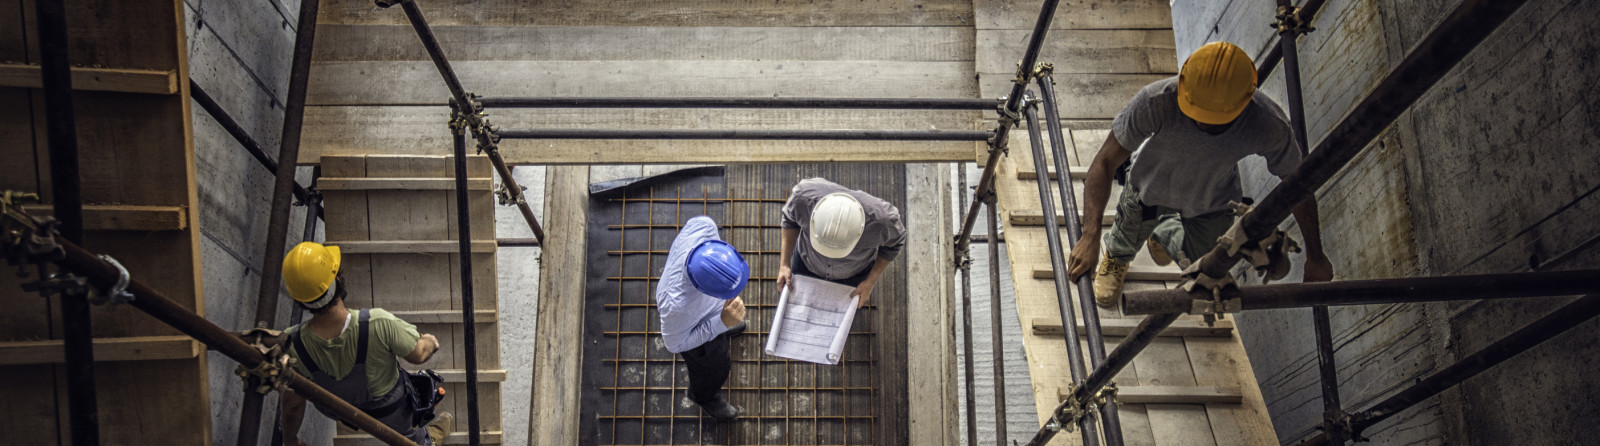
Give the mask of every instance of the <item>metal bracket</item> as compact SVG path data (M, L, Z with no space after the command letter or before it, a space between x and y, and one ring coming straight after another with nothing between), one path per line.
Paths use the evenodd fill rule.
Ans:
M248 391L253 391L261 394L265 394L275 390L281 391L287 388L291 372L290 367L294 360L283 351L282 344L268 347L261 341L263 337L278 337L282 335L281 331L258 327L244 332L243 337L253 337L253 341L249 345L264 356L264 361L253 368L247 368L241 364L236 366L235 374L241 378Z
M38 292L41 297L48 297L54 294L61 294L65 296L81 296L89 293L90 288L85 277L65 272L47 275L45 268L40 268L41 279L33 282L23 283L20 287L27 292Z
M1079 422L1085 418L1093 418L1098 416L1099 408L1109 403L1115 403L1118 389L1115 383L1108 383L1093 395L1082 401L1077 401L1070 396L1058 406L1051 418L1046 424L1045 428L1054 431L1064 430L1068 432L1073 432ZM1068 395L1076 394L1076 384L1069 384L1067 391Z
M291 204L294 206L307 206L313 203L321 203L323 200L323 196L319 189L314 186L305 188L306 192L304 199L297 199Z
M119 304L132 302L136 297L131 293L127 292L127 288L131 281L129 272L122 264L110 256L101 254L98 258L114 267L118 272L118 278L115 284L105 289L94 289L87 301L96 305L103 305L108 303Z
M1275 20L1270 26L1281 34L1282 33L1293 31L1297 35L1305 34L1316 30L1301 16L1302 8L1289 5L1285 5L1278 8Z
M1033 67L1023 67L1020 60L1016 63L1017 67L1015 76L1013 80L1014 83L1020 85L1026 85L1031 78Z
M1257 272L1261 273L1264 283L1279 280L1286 276L1292 267L1287 254L1300 252L1300 244L1281 230L1275 230L1264 239L1252 241L1244 231L1242 224L1244 219L1240 218L1218 241L1227 251L1230 256L1243 255ZM1249 214L1251 207L1234 201L1229 203L1241 217Z
M1053 73L1053 64L1051 63L1040 62L1035 64L1031 73L1031 76L1037 78L1042 78ZM1054 85L1053 77L1051 84Z
M498 204L502 206L515 205L520 205L525 203L525 194L521 193L514 193L507 187L505 183L501 183L496 186L494 191ZM524 192L527 190L527 186L519 186L519 189Z
M970 271L971 264L970 251L971 240L970 236L964 240L957 235L954 239L953 266L959 270Z

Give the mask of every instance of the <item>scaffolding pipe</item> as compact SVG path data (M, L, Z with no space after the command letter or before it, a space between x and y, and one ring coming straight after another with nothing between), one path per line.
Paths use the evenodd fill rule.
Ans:
M476 339L475 334L476 325L473 289L473 274L470 202L468 198L466 144L465 128L453 124L451 130L454 148L455 190L459 248L459 258L463 343L465 357L467 396L468 443L475 446L480 444L480 425L478 401L478 375ZM456 109L458 114L463 111Z
M1001 309L1001 280L999 264L1001 261L998 243L987 243L989 256L988 260L989 266L991 341L994 381L996 431L997 439L996 445L1005 445L1007 436L1006 406L1004 366L1004 349ZM993 194L989 194L985 199L990 233L999 234L998 215Z
M1573 295L1600 292L1600 269L1586 270L1430 277L1305 283L1296 283L1230 287L1220 292L1229 311L1243 311L1309 307L1452 301L1483 299L1501 299ZM1177 289L1134 291L1124 293L1122 303L1125 314L1159 314L1211 308L1213 300L1212 293L1198 288L1192 293Z
M1177 320L1179 313L1149 315L1135 327L1134 332L1124 339L1108 356L1105 362L1091 372L1082 386L1076 387L1066 401L1052 411L1051 420L1044 425L1029 442L1027 446L1045 446L1055 434L1064 428L1059 420L1065 417L1070 418L1072 412L1079 409L1089 401L1097 396L1123 368L1132 363L1133 359L1156 339L1163 330Z
M1350 422L1350 434L1355 437L1365 430L1401 412L1547 341L1600 315L1600 294L1590 294L1577 299L1486 347L1429 376L1367 409L1354 413ZM1301 443L1300 446L1317 446L1342 443L1330 442L1328 433L1324 432Z
M966 428L967 445L977 445L975 403L975 365L972 326L973 315L971 302L972 292L970 264L958 265L963 286L962 293L963 337L964 351ZM957 194L960 207L965 208L967 199L966 191L967 185L966 163L956 163L958 175L958 184L961 192Z
M268 156L260 145L201 87L191 79L190 84L191 97L226 131L258 161L267 171L275 173L278 169L277 163ZM296 182L293 186L293 192L295 199L305 201L307 196L307 190Z
M36 8L40 53L41 78L47 130L53 211L63 237L75 243L83 243L83 223L80 169L72 86L67 23L64 0L39 0ZM69 422L73 445L98 445L100 441L94 361L92 315L83 295L69 296L67 292L61 292L60 301ZM40 264L41 281L47 279L47 269Z
M1066 271L1067 267L1060 238L1060 230L1056 219L1046 217L1045 222L1046 245L1054 274L1054 287L1063 329L1069 369L1073 387L1081 385L1085 375L1083 356L1080 348L1074 307ZM1023 109L1030 143L1033 163L1036 168L1048 166L1044 153L1043 140L1038 122L1035 102L1030 99ZM1056 216L1049 175L1040 174L1035 177L1043 216ZM1092 417L1084 417L1077 421L1083 445L1094 446L1099 444L1099 430Z
M1282 60L1285 53L1282 45L1274 45L1269 48L1269 52L1260 58L1257 74L1258 84L1265 82ZM1308 26L1312 22L1326 0L1307 0L1305 4L1299 8L1298 15L1302 23ZM1289 1L1280 1L1279 6L1288 5Z
M1041 91L1042 106L1045 110L1054 166L1057 172L1070 172L1066 151L1067 144L1061 127L1052 74L1054 68L1046 65L1036 79ZM1083 274L1076 282L1079 297L1078 302L1082 310L1090 360L1089 367L1097 367L1105 361L1104 342L1097 305L1087 296L1093 296L1092 274ZM1059 181L1062 215L1075 216L1067 219L1067 249L1076 246L1082 235L1082 224L1075 196L1074 186L1070 176L1062 176ZM1120 446L1124 444L1117 405L1113 400L1099 408L1107 446Z
M716 108L739 109L861 109L884 110L992 110L1001 105L1001 101L997 99L941 98L797 98L763 97L744 98L732 97L523 97L519 98L507 97L503 98L480 98L480 103L486 108Z
M654 130L554 129L532 129L528 130L504 130L497 133L504 139L577 139L650 140L855 140L878 141L987 141L993 134L987 131L907 130L677 130L670 129Z
M1338 172L1376 136L1427 91L1527 0L1464 0L1447 16L1337 125L1305 159L1295 172L1283 178L1282 182L1251 211L1243 216L1239 222L1247 239L1244 244L1253 244L1269 236L1297 204L1306 199ZM1230 255L1227 244L1220 244L1197 261L1198 271L1210 277L1226 277L1231 267L1242 257L1238 254Z

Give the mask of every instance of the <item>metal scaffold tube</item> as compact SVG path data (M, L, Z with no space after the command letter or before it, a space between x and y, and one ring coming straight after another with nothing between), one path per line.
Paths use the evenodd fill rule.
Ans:
M1045 65L1036 79L1041 91L1042 105L1045 111L1054 166L1059 176L1060 199L1062 204L1062 215L1067 216L1067 240L1066 249L1070 249L1077 244L1082 236L1083 228L1076 201L1074 186L1071 178L1066 149L1067 145L1062 128L1054 92L1053 67ZM1105 360L1104 342L1097 305L1092 300L1093 293L1092 274L1083 274L1076 283L1087 341L1091 368L1100 366ZM1103 434L1107 446L1120 446L1124 444L1117 404L1112 400L1100 407L1100 414L1104 430ZM1036 166L1042 178L1047 176ZM1058 275L1065 275L1064 270L1060 270Z
M985 131L923 130L667 130L551 129L533 129L529 130L504 130L498 132L499 137L507 139L600 139L633 140L647 139L654 140L857 140L880 141L986 141L992 137L992 133Z
M199 85L191 79L190 84L191 98L243 147L269 172L277 172L278 164L267 155L264 150L249 134L244 128L240 125ZM293 186L293 193L296 200L306 200L308 191L296 182Z
M83 221L79 153L71 77L68 34L64 0L39 0L36 8L39 42L41 76L49 151L50 176L53 211L63 237L73 243L83 243ZM61 291L60 302L69 423L73 445L98 445L100 441L91 312L83 294ZM40 264L39 274L46 276L46 268Z
M1268 51L1258 62L1257 74L1258 84L1264 82L1279 65L1285 54L1281 45L1274 45ZM1304 5L1298 8L1298 17L1301 22L1309 27L1310 23L1317 15L1326 0L1307 0ZM1279 1L1280 6L1290 2L1284 1Z
M1036 175L1036 181L1045 225L1046 245L1054 274L1054 287L1063 329L1069 369L1073 387L1081 385L1085 374L1083 356L1080 350L1075 313L1066 272L1067 266L1060 237L1058 222L1052 217L1056 214L1048 174ZM1023 115L1026 121L1033 162L1037 170L1047 166L1036 110L1036 103L1030 100L1023 108ZM1085 417L1077 420L1084 445L1093 446L1099 444L1099 430L1093 418Z
M465 358L467 395L468 444L475 445L480 444L480 425L478 401L478 377L475 308L473 290L473 273L470 204L468 193L466 142L465 128L454 123L462 122L456 118L451 126L453 144L455 179L455 200L458 225L459 258L463 343ZM458 108L454 111L458 115L463 112Z
M1600 292L1600 270L1586 270L1430 277L1258 285L1224 289L1220 293L1223 306L1228 312L1324 306L1337 306L1559 296ZM1194 310L1208 311L1214 303L1212 292L1197 289L1193 293L1178 289L1132 291L1124 293L1122 303L1125 314L1153 314L1190 312Z
M740 109L852 109L895 110L993 110L1002 103L997 99L937 98L798 98L762 97L744 98L726 97L566 97L499 98L490 97L478 99L485 108L717 108Z
M988 260L989 266L991 341L994 381L996 431L997 439L996 445L1007 445L1007 427L1004 364L1004 350L1001 303L1002 296L1001 287L999 243L992 241L987 244L989 256ZM998 213L993 194L988 194L983 201L986 203L990 234L999 234Z
M964 354L964 374L966 421L966 436L968 445L977 445L975 403L975 365L972 326L973 315L971 302L972 292L970 263L958 265L961 274L962 288L962 319ZM960 207L965 207L967 199L966 191L967 187L966 163L956 163L959 189L958 197Z
M1427 377L1364 410L1352 413L1346 435L1359 438L1361 432L1401 412L1547 341L1600 315L1600 294L1590 294L1579 298L1482 349ZM1341 445L1340 441L1331 441L1327 431L1300 443L1301 446Z

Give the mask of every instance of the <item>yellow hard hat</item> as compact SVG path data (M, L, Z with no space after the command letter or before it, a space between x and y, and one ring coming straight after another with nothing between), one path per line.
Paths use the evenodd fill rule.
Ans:
M318 300L333 286L341 264L340 249L336 246L326 246L313 242L302 242L290 250L284 257L282 273L284 283L291 298L302 303L311 303Z
M1187 116L1203 124L1220 125L1231 123L1246 107L1252 99L1257 83L1255 65L1242 49L1233 44L1225 42L1213 42L1200 47L1186 60L1180 72L1177 91L1179 108Z

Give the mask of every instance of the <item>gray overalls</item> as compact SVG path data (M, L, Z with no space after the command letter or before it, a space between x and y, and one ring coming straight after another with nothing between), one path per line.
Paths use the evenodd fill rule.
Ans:
M311 373L311 380L336 396L349 403L421 446L428 446L432 444L426 430L412 426L413 412L411 405L412 386L403 368L394 388L381 397L371 398L368 391L366 366L369 332L368 328L369 316L367 309L360 309L358 321L358 350L355 364L344 379L336 379L319 368L311 358L297 332L291 336L298 358ZM339 418L318 404L317 409L333 420Z

